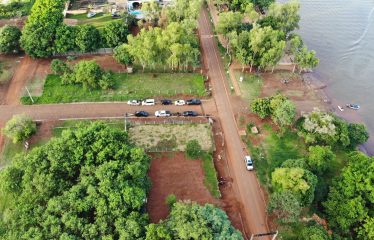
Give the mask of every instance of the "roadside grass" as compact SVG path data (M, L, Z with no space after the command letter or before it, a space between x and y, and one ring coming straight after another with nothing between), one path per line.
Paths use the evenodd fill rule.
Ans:
M102 120L66 120L61 123L61 124L57 126L52 129L53 135L54 137L58 137L61 136L63 131L69 129L75 128L79 128L81 126L85 126L95 121L100 121ZM122 130L124 130L124 121L120 119L112 119L110 120L106 120L101 122L103 122L111 127L116 128Z
M211 153L205 153L202 157L202 161L204 173L204 183L205 185L208 189L211 194L217 199L221 197L221 194L219 189L218 182L217 173L213 162L213 158Z
M94 26L99 29L104 27L104 26L110 22L115 21L121 21L121 19L113 19L111 15L111 14L98 13L93 17L89 18L87 17L87 13L83 13L81 14L67 14L67 16L66 18L70 19L74 19L78 20L78 25L89 24Z
M204 96L205 92L203 75L192 73L160 73L156 74L146 73L136 73L132 74L122 73L114 73L114 89L106 90L84 90L81 85L62 85L60 77L56 75L48 75L45 82L42 95L33 97L35 104L66 103L73 102L117 101L126 101L130 99L142 99L152 97L171 97L179 95L198 96ZM31 104L31 101L27 95L21 98L22 104Z
M0 61L0 84L3 84L9 81L11 78L13 74L14 68L10 62L6 61Z
M263 81L261 77L259 77L254 74L243 72L239 70L235 70L234 73L235 77L237 81L241 91L242 97L243 98L249 102L250 102L259 96L263 85ZM240 78L242 76L243 76L243 80L241 83Z

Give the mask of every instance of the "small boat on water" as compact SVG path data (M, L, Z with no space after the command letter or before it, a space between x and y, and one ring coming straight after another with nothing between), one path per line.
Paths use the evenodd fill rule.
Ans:
M347 104L346 107L347 107L354 110L359 110L360 109L360 105L356 104Z

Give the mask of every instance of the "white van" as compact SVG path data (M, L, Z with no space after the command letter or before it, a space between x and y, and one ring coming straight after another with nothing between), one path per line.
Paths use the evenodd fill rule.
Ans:
M146 106L155 105L155 100L153 99L147 99L143 101L142 102L143 107L145 105Z

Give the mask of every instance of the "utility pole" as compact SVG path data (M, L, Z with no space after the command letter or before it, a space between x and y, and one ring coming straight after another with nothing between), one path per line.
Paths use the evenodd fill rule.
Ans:
M124 120L125 120L124 129L125 127L125 132L127 132L127 121L128 113L125 113Z
M32 102L33 104L34 102L34 101L27 87L25 87L28 94Z

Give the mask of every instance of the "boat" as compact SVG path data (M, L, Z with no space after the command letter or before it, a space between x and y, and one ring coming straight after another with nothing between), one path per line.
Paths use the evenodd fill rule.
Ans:
M360 105L356 104L347 104L346 107L347 107L354 110L359 110L360 109Z
M343 112L345 110L339 105L337 106L339 110Z

